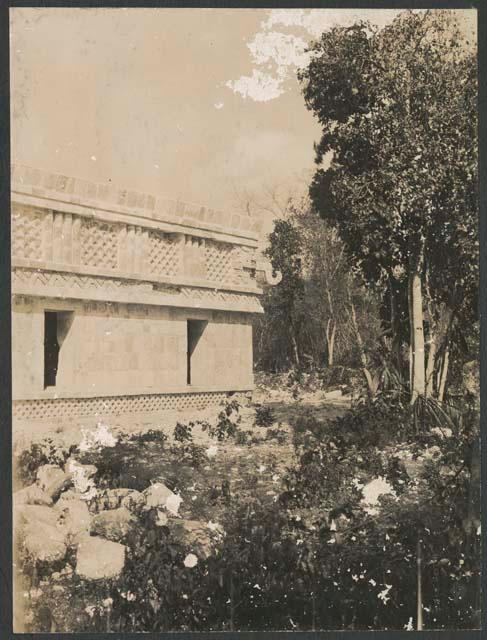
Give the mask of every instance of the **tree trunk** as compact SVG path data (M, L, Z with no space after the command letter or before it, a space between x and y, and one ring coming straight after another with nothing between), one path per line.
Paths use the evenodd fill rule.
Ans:
M449 361L449 345L447 344L444 352L440 374L440 379L438 393L438 399L441 403L443 401L446 385L448 373Z
M417 626L416 624L417 631L423 630L423 609L422 586L422 554L421 541L422 540L418 539L417 546L417 617Z
M437 353L438 347L437 340L437 336L435 332L431 331L429 348L427 361L426 372L426 397L433 397L434 393L434 372Z
M326 335L327 347L327 363L329 367L333 366L334 362L334 348L336 329L336 324L332 318L330 318L327 323Z
M377 390L377 384L368 368L368 363L361 334L358 325L356 315L355 307L350 294L348 290L350 307L350 315L356 339L362 365L362 369L367 383L368 390L370 395L374 396Z
M333 366L334 360L334 344L335 340L336 324L334 316L334 306L330 288L327 281L326 290L329 308L330 317L327 324L327 328L326 332L328 353L328 366Z
M410 264L409 281L410 315L410 342L412 349L412 373L411 396L411 404L413 404L418 397L425 395L425 350L424 337L423 314L423 303L421 278L423 261L423 248L421 248L416 258L411 260Z
M393 361L398 371L402 372L401 342L400 321L397 305L396 286L396 281L392 274L389 274L388 281L389 281L390 303L390 315L391 337L392 341L391 348Z
M298 369L300 368L300 360L299 355L298 346L294 330L294 328L292 328L291 338L293 347L293 351L294 355L295 363Z
M426 372L426 396L433 397L435 392L435 381L436 383L436 395L439 400L439 392L441 381L441 377L445 360L445 355L448 351L448 344L454 318L454 311L442 303L434 314L430 304L429 307L430 331L430 344L427 361ZM448 363L448 355L446 355L446 363Z

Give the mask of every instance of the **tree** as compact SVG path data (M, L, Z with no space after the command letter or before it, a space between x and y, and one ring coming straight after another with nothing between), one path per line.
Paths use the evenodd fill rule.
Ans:
M388 289L391 310L389 324L395 344L395 359L399 359L402 318L397 313L401 294L407 297L411 402L419 396L443 393L445 369L454 321L475 304L478 266L477 215L478 206L477 175L476 57L450 11L435 11L401 13L391 25L379 31L362 22L348 28L336 27L325 33L312 45L310 65L300 74L306 105L317 117L324 131L316 150L317 169L310 188L310 195L315 209L338 230L350 256L365 278L379 289ZM323 166L324 155L333 156L328 169Z
M269 236L269 244L265 252L271 263L274 272L280 272L282 276L280 283L269 291L267 296L264 300L264 307L266 315L267 331L274 335L283 338L279 346L279 355L280 365L292 360L297 368L301 368L301 338L306 320L306 315L304 311L304 283L302 273L302 244L300 236L296 228L290 220L278 219L274 225L274 229ZM290 354L288 345L292 346Z
M345 326L344 307L346 286L345 282L348 274L343 245L334 229L330 228L311 211L308 201L304 201L302 207L294 209L294 216L302 239L303 253L303 268L307 286L306 291L310 313L310 319L314 321L317 326L316 332L318 341L317 350L318 354L324 351L326 366L334 366L335 360L337 333L344 332ZM321 348L324 341L325 349Z
M299 368L318 369L325 367L361 367L370 390L377 358L373 355L382 330L378 324L377 301L372 292L364 287L360 278L351 273L342 242L334 229L312 211L308 198L292 200L288 205L285 219L276 219L274 230L269 236L269 244L266 252L274 268L283 274L279 284L267 290L263 298L265 313L256 327L256 350L259 367L269 370L284 370L292 363Z

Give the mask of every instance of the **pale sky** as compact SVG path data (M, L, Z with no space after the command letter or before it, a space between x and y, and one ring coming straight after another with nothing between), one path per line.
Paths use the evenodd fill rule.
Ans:
M264 187L305 188L306 181L297 177L309 174L313 168L313 142L319 140L320 128L306 108L295 75L297 66L305 62L304 48L309 41L334 24L350 24L361 17L384 26L399 12L388 10L353 10L157 9L103 9L11 8L12 161L64 174L99 181L225 209L231 211L239 206L240 192L257 193Z

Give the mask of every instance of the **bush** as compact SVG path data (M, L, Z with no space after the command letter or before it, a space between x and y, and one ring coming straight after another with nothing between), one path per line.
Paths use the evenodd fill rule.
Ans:
M144 443L158 443L159 445L163 445L168 441L168 436L163 432L159 430L150 429L145 432L140 434L135 434L130 437L130 440L135 443L137 442Z
M18 457L17 462L17 471L20 481L25 485L32 484L36 478L37 470L42 466L48 464L53 464L62 467L70 456L76 449L75 444L69 447L55 442L52 438L47 438L38 443L32 443L28 449L22 451Z
M174 429L174 439L179 442L192 442L192 433L193 423L187 424L189 425L183 424L178 422Z
M197 468L204 462L207 460L204 447L197 445L192 442L187 442L187 441L179 445L175 445L170 448L170 452L173 456L173 463L178 464L186 464L193 468Z
M223 407L218 415L216 425L213 426L206 422L202 423L201 422L203 430L207 430L210 436L215 438L220 441L236 436L239 430L238 426L241 421L241 417L239 413L241 406L236 399L225 403L223 403Z
M255 425L259 427L263 427L267 428L272 426L275 422L276 418L272 407L264 405L256 406L255 419Z
M239 429L235 437L235 443L238 445L242 445L251 444L253 435L252 431L248 430L247 431L241 430Z
M285 444L288 435L285 429L275 428L277 429L270 429L267 431L266 438L268 440L276 440L280 444Z

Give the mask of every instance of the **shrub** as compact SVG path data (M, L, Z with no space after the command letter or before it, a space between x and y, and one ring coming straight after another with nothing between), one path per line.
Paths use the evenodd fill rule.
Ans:
M29 448L22 451L19 455L17 461L17 472L20 480L24 485L32 484L35 480L38 468L46 464L52 464L60 466L64 466L65 462L76 449L75 444L69 447L55 442L52 438L46 438L40 442L31 444Z
M192 434L193 423L185 424L178 422L175 427L173 435L175 440L179 442L191 442L193 437Z
M243 445L250 444L252 441L253 432L249 430L245 431L239 429L235 437L235 443L238 445Z
M283 444L287 439L287 434L286 430L278 428L274 429L270 429L267 431L266 438L268 440L272 440L272 439L276 440L279 444Z
M186 442L188 441L171 447L170 452L173 456L173 464L179 465L180 464L187 464L194 468L198 467L207 460L204 447L197 445L192 442Z
M240 409L240 405L236 399L223 404L223 408L218 415L216 425L213 426L206 422L202 423L201 422L203 430L207 430L210 436L215 438L220 441L236 436L239 430L238 426L241 421L241 417L239 413Z
M151 442L156 443L163 445L168 440L168 436L160 430L149 429L145 432L140 434L135 434L130 437L130 441L136 443L138 442L143 443L147 443Z
M255 418L255 425L259 427L263 427L267 428L271 426L275 423L276 418L273 409L269 406L264 405L256 407Z

